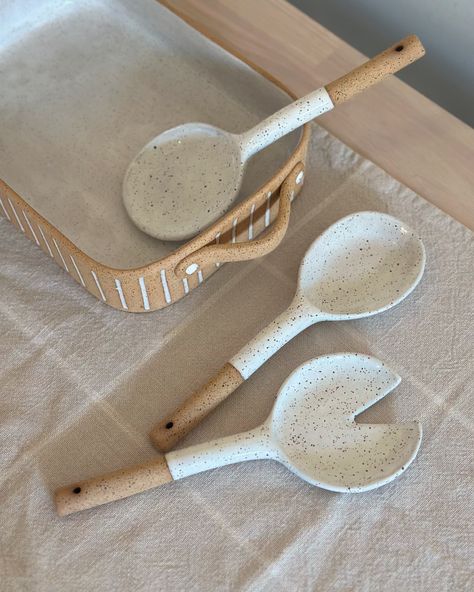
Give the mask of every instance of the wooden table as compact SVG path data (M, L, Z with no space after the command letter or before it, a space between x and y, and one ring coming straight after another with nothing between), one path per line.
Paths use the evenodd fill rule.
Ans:
M371 160L401 182L467 226L474 228L474 130L402 81L393 77L319 119L321 125L365 157ZM198 29L245 59L275 76L300 96L336 78L363 61L363 55L313 20L283 0L161 0L165 4Z

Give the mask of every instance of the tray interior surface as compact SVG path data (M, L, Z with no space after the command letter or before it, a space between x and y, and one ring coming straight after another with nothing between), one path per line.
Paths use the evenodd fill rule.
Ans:
M154 0L3 0L0 10L0 125L0 176L33 207L83 251L103 264L119 268L128 268L145 265L164 256L180 245L149 238L129 221L122 203L121 186L126 167L139 149L158 133L176 125L190 121L208 122L233 132L244 131L290 101L288 95L236 58L200 34ZM247 196L269 179L284 162L296 145L299 135L296 131L255 157L248 166L239 200Z

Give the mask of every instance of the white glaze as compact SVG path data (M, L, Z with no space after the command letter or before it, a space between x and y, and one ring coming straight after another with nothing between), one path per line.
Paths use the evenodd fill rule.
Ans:
M173 478L178 479L207 470L242 461L270 458L279 461L303 479L322 488L342 492L359 492L373 489L391 481L405 470L415 457L421 441L421 426L417 421L400 424L357 424L354 420L357 415L392 391L400 383L400 378L375 357L349 353L324 356L309 361L293 372L281 387L272 412L265 424L251 431L168 453L166 459Z
M264 120L245 133L235 136L240 146L242 157L242 162L245 163L250 157L289 133L330 110L334 107L330 97L325 88L322 87L284 107L274 114Z
M243 134L232 134L210 125L201 123L192 123L179 126L162 133L149 142L132 161L125 175L123 186L123 200L128 214L137 227L153 237L168 241L189 239L215 221L227 211L238 194L245 166L250 157L309 121L333 108L333 104L324 86L323 87L283 108Z
M312 243L305 255L300 266L297 292L291 306L265 328L229 361L239 372L245 380L291 339L309 326L323 320L346 320L371 316L388 309L400 302L415 288L422 276L425 263L425 252L421 240L401 221L387 214L376 212L360 212L341 219L331 226Z
M269 427L265 424L255 429L239 434L196 445L185 449L171 451L165 455L169 469L174 479L180 479L194 474L226 465L249 460L257 460L267 458L278 458L272 445Z

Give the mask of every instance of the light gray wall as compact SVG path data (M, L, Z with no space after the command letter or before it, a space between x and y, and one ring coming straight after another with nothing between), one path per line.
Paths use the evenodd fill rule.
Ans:
M425 45L427 53L423 59L409 67L399 75L402 79L458 117L474 126L474 0L289 0L296 6L353 46L367 55L372 56L407 34L416 33Z

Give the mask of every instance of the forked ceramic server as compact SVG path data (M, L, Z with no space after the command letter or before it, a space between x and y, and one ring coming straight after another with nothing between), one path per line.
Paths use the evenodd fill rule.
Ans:
M278 461L307 482L319 487L333 491L351 493L367 491L388 483L404 472L416 456L422 437L422 426L416 421L386 424L360 424L354 421L357 415L392 391L400 383L400 378L376 358L359 354L341 353L317 358L305 363L293 372L280 388L273 410L265 423L249 431L174 451L146 463L62 487L55 494L57 513L63 516L127 497L200 472L243 461L272 459Z

